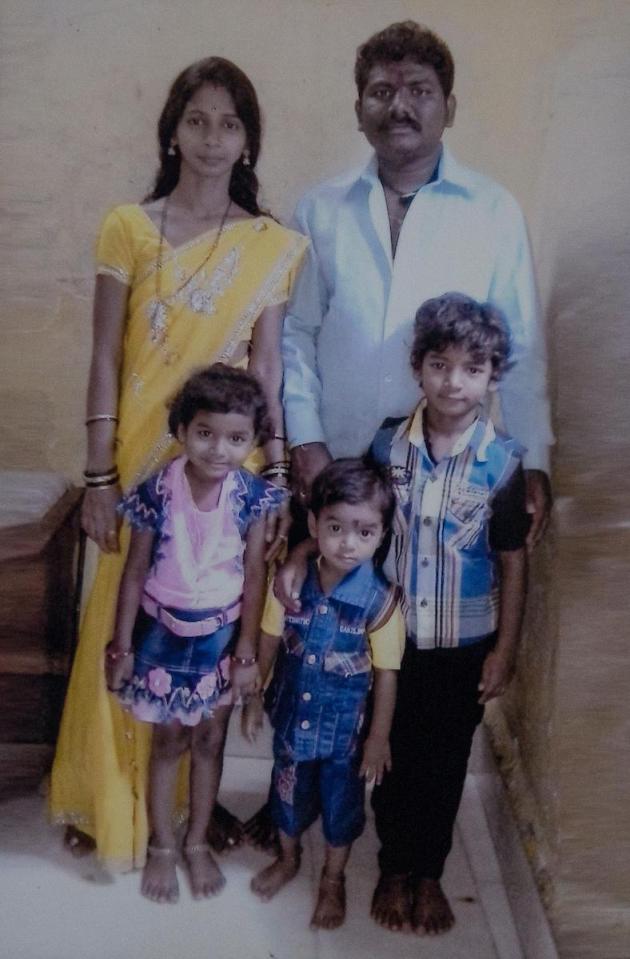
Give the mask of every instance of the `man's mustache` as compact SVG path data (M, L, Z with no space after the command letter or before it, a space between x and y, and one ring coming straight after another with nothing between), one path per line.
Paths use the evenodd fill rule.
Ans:
M421 132L421 125L411 117L406 117L408 118L398 120L394 119L390 119L383 121L379 128L382 133L394 128L405 127L409 127L418 132Z

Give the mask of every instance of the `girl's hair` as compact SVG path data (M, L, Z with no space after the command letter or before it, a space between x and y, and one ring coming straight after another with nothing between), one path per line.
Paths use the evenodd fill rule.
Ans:
M160 166L153 189L144 200L156 200L171 193L179 180L181 157L178 149L172 157L168 152L174 135L188 102L202 86L207 84L225 89L232 97L237 115L245 127L250 166L245 166L241 157L233 166L229 190L230 197L234 202L253 215L261 214L257 199L259 185L254 169L259 155L261 140L261 121L260 110L255 89L246 74L230 61L219 57L209 57L193 64L179 74L172 86L158 123L158 135Z
M335 460L323 469L314 480L312 487L309 508L316 517L326 507L341 503L356 505L374 501L382 516L383 527L386 531L391 524L395 506L394 493L388 473L384 467L358 459L345 458Z
M247 371L229 366L223 363L216 363L211 366L194 374L189 378L170 404L168 423L170 432L176 436L179 426L187 427L199 411L222 413L238 413L251 417L256 435L260 442L264 443L272 437L273 433L264 392L257 378Z
M411 358L411 365L416 375L420 373L424 357L429 352L441 353L451 345L464 347L480 362L491 361L494 379L498 381L511 365L509 359L511 351L510 334L503 315L499 309L490 303L480 303L463 293L451 292L424 302L418 310L415 319Z

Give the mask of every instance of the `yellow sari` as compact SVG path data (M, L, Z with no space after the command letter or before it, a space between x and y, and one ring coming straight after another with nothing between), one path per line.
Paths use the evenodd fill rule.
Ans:
M97 272L113 276L130 287L121 376L117 461L123 490L143 480L174 454L176 448L167 428L166 405L192 371L219 360L241 366L247 365L247 349L256 320L264 308L286 301L307 240L264 216L227 223L208 262L203 263L217 237L214 229L175 249L164 241L160 277L156 277L159 241L158 231L140 205L118 206L105 219L97 247ZM73 824L95 839L99 858L110 867L124 870L144 865L148 833L145 791L151 738L151 725L137 722L124 712L104 684L103 652L113 630L118 587L128 549L129 533L123 526L119 554L100 555L95 580L83 613L79 642L68 689L51 781L50 810L52 822Z

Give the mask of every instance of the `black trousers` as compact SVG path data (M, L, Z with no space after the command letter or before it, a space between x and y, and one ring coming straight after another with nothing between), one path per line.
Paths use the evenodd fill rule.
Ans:
M453 827L461 798L474 731L483 717L483 707L478 702L478 685L485 656L497 638L493 636L471 646L448 649L419 650L407 647L401 667L396 707L391 733L392 769L371 795L380 844L379 863L382 875L409 874L415 879L440 879L452 843Z

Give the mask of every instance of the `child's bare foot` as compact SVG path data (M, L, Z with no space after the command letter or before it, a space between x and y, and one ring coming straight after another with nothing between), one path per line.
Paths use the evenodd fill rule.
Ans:
M147 860L142 874L141 891L144 896L153 901L160 903L176 903L179 897L179 889L176 872L176 865L177 853L176 849L169 847L158 847L150 844L147 848Z
M344 922L346 909L345 878L342 874L335 878L329 878L323 869L321 876L316 906L310 924L311 929L319 928L331 930L339 927Z
M450 906L439 881L430 879L422 879L413 885L411 919L412 930L421 935L436 935L448 931L454 924L455 918Z
M195 899L209 898L218 894L225 885L225 878L211 854L210 848L207 843L184 845L183 851L189 871L189 875L192 894Z
M95 850L96 846L95 840L90 836L72 825L67 825L64 835L64 844L74 856L78 858L86 856L90 854Z
M244 836L244 828L240 820L219 803L215 803L212 818L207 833L208 841L216 853L221 853L233 849L240 845Z
M411 902L409 884L407 875L396 874L387 876L381 875L373 895L371 910L371 915L378 924L389 930L397 931L409 926L411 918Z
M250 888L263 902L267 902L277 894L283 886L293 879L299 870L300 864L300 852L298 851L295 856L284 857L283 855L278 856L271 865L262 870L251 880Z
M266 802L250 819L246 821L243 827L245 837L249 844L262 851L271 853L279 856L280 850L278 832L271 818L269 806Z

